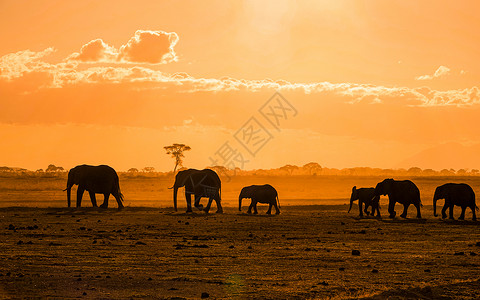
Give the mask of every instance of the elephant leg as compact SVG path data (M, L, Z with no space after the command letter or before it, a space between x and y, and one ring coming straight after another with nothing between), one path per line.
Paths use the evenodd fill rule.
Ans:
M461 215L459 216L459 220L464 220L465 216L466 206L461 206L462 212L461 210Z
M276 214L275 212L276 215L280 214L280 211L276 202L275 200L274 204L273 204L276 210Z
M119 210L124 208L124 206L122 202L122 201L118 195L114 195L115 198L117 202L118 206L118 208Z
M453 214L453 210L454 206L453 204L449 206L449 219L454 220Z
M93 207L97 207L96 197L94 192L89 191L89 194L92 204Z
M271 214L271 210L273 205L272 205L270 202L269 207L266 213L266 214L270 215Z
M403 204L404 206L404 210L402 214L401 213L400 217L405 218L407 217L407 214L408 208L410 204Z
M371 211L370 215L371 213L371 216L375 216L376 209L374 204L372 204L371 207L372 207Z
M475 221L476 221L476 206L474 203L471 207L472 213L472 220Z
M198 210L202 210L204 205L200 204L201 195L195 195L194 205ZM207 205L208 209L209 209L209 207L211 206ZM207 204L210 204L210 200L209 198L209 203ZM208 212L208 210L205 211Z
M253 204L253 200L249 206L247 213L250 214L252 213Z
M359 198L359 204L358 202L359 210L359 216L362 217L363 217L363 211L362 209L363 203Z
M370 205L366 202L365 201L364 213L368 216L370 215L370 211L369 213L368 209Z
M186 192L185 195L186 200L187 204L187 211L185 212L189 213L187 212L192 212L191 199L191 194L190 194Z
M373 216L375 216L376 211L376 207L375 203L372 203L371 206L372 207L371 214Z
M213 198L210 197L208 201L207 205L204 210L206 212L204 213L208 213L210 209L213 199Z
M257 202L255 201L253 206L254 212L254 214L258 214L257 207Z
M223 209L221 203L221 199L218 193L217 194L214 198L215 202L216 200L217 209L216 213L223 213Z
M441 212L442 214L442 219L445 219L447 217L446 212L446 211L448 207L447 203L445 203L443 207Z
M111 193L105 193L104 196L104 201L102 205L99 207L104 208L108 208L108 202L110 194Z
M377 218L381 219L380 208L379 210L379 206L378 203L375 207L375 208L377 212Z
M75 206L80 207L81 207L81 203L84 191L84 189L79 187L77 190L77 205Z
M419 219L423 218L421 216L420 207L421 207L420 203L416 204L415 206L417 210L417 216L415 216Z
M396 213L394 209L395 205L395 201L391 200L390 199L388 211L390 215L389 216L390 218L394 218L396 215Z

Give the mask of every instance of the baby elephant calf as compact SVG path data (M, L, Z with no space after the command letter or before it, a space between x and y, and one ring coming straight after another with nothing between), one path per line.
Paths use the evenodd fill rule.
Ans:
M269 203L269 208L266 214L271 214L272 205L276 210L276 214L280 213L279 209L280 205L278 198L278 194L274 187L268 184L264 185L253 185L242 188L239 197L239 211L241 211L242 203L243 198L251 198L251 203L247 213L251 214L252 207L254 211L254 214L258 214L257 207L257 203ZM278 206L276 205L278 200Z
M364 212L368 215L371 213L367 210L371 205L372 209L371 215L374 216L377 211L377 218L381 218L380 212L379 205L380 196L375 195L375 188L361 188L357 189L355 185L352 190L350 201L350 206L348 211L349 213L352 208L353 203L355 200L359 200L359 216L363 218L362 205L365 204Z

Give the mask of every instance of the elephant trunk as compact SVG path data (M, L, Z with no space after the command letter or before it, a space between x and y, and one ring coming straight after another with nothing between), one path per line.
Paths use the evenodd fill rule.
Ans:
M177 198L178 186L174 186L173 201L174 199L174 208L176 212L177 210Z
M246 194L246 188L242 188L242 189L239 195L239 211L241 211L242 204L242 200L244 197L245 199L247 195Z
M71 207L71 189L74 184L73 179L71 174L69 174L67 182L67 187L64 191L66 190L67 192L67 201L68 207Z
M437 198L435 194L433 201L433 213L436 218L438 216L436 210L436 204L438 199Z
M71 207L71 187L67 187L67 201L68 207Z
M348 212L349 213L352 208L354 200L355 200L354 197L351 197L350 202L350 206Z

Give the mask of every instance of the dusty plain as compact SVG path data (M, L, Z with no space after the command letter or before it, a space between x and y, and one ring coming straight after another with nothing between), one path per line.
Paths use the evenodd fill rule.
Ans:
M0 298L19 298L150 299L197 299L202 297L232 299L386 299L480 299L480 222L471 222L471 212L467 211L465 221L442 220L433 216L431 201L435 186L448 182L468 182L479 196L480 181L479 177L421 177L412 179L420 188L424 205L421 220L414 219L414 207L410 207L408 219L387 219L387 197L380 200L383 219L359 218L357 205L347 214L351 186L373 186L384 178L377 177L314 176L298 177L233 178L223 183L222 194L226 213L220 214L202 212L186 214L183 195L179 200L179 212L173 212L169 178L121 178L120 183L127 208L117 212L115 201L110 201L110 208L106 210L92 208L87 193L80 209L66 207L64 178L0 178ZM266 206L259 206L259 215L249 215L245 213L250 200L244 200L242 213L238 211L238 191L243 186L256 183L271 183L279 191L282 215L265 216ZM460 209L456 208L454 215L458 217Z

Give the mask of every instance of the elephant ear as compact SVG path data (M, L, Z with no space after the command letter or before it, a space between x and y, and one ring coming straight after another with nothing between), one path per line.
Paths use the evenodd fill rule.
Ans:
M78 167L76 167L72 169L69 172L69 178L70 176L73 183L74 184L79 184L79 177L78 173L79 171Z
M178 186L185 186L186 182L193 176L193 172L189 169L189 170L180 171L177 175L177 176L181 174L180 178L179 179L180 185Z
M352 192L355 192L356 191L356 187L355 185L352 189Z

